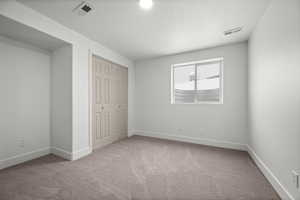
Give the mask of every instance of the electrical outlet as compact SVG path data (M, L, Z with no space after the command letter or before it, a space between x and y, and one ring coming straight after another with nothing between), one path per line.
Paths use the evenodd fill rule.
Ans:
M293 178L293 182L296 188L299 189L300 189L300 175L299 171L294 171L296 170L292 171Z

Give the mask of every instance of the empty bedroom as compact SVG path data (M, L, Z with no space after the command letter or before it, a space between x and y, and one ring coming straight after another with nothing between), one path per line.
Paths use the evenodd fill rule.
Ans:
M300 200L300 0L0 0L0 200Z

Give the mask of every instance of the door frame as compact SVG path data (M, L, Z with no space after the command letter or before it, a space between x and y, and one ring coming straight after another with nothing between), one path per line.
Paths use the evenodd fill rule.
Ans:
M92 152L93 150L93 96L93 58L94 54L89 48L88 53L88 84L89 90L88 88L88 93L89 113L88 123L89 125L88 129L89 135L89 147Z

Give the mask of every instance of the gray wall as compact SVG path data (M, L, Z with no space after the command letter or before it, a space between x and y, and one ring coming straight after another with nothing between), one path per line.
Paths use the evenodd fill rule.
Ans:
M293 184L291 171L296 169L300 170L300 0L289 0L285 1L279 0L272 0L266 12L254 31L249 42L250 47L249 54L250 65L249 70L249 107L250 115L249 119L250 129L250 145L256 153L269 168L283 185L296 199L300 199L300 193Z
M182 137L189 137L197 139L208 139L245 144L247 139L247 63L248 61L247 42L228 45L204 50L176 55L168 56L160 58L137 62L135 70L135 116L136 122L135 127L137 131L150 132L156 132L160 134L174 135ZM224 57L224 104L219 105L213 104L191 105L171 105L170 100L170 85L171 65L174 64L207 59L215 58L218 57Z
M52 147L69 152L72 152L72 50L71 46L64 46L52 52L51 82L51 143Z
M0 165L2 160L12 159L20 155L45 149L49 149L50 143L50 57L50 53L27 44L11 40L0 36L0 92L1 90L0 104Z

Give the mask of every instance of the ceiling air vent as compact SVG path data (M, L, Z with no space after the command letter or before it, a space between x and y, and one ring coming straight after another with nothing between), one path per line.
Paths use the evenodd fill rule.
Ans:
M83 2L79 4L73 11L78 13L78 15L83 16L87 14L88 13L93 10L93 9L92 5L86 2Z
M240 32L242 29L242 27L239 27L235 28L224 31L224 35L226 36L230 35L234 33Z

